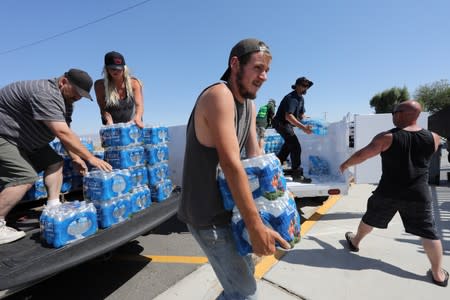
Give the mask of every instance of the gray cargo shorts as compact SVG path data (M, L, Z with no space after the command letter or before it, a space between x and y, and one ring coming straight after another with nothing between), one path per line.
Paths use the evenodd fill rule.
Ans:
M0 190L7 187L31 183L34 183L39 177L37 173L44 170L49 166L62 161L62 157L55 152L49 145L43 147L32 152L26 152L20 149L15 145L1 137L0 138Z

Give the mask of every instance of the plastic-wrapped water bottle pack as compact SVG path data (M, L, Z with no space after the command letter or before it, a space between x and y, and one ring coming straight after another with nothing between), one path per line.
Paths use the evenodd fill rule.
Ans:
M272 200L283 195L286 190L286 181L282 171L281 165L277 157L273 153L242 160L243 166L247 174L253 197L255 199L262 196L267 199ZM232 197L231 192L226 181L225 175L219 166L218 178L217 178L225 209L228 210L232 210L234 206L234 201Z
M275 200L268 200L262 196L254 200L262 220L265 225L279 233L281 237L291 244L291 247L300 240L300 217L294 199L289 194L289 192L285 192L283 195ZM233 210L232 223L232 232L235 239L239 254L243 256L253 252L250 239L243 220L236 206ZM277 242L276 246L279 246Z
M272 134L265 136L264 141L264 152L267 153L278 153L281 149L281 148L284 143L284 139L280 135L276 133L277 134Z
M85 199L94 200L106 200L123 195L127 193L131 190L132 184L131 175L129 169L124 169L120 170L114 170L111 172L106 172L99 170L92 171L87 173L83 180L83 190Z
M329 124L325 121L318 119L311 118L301 119L302 124L306 125L310 125L312 128L312 133L316 135L327 135L328 133L328 128Z
M104 155L104 159L109 163L110 163L113 168L118 169L126 169L132 167L143 165L147 162L144 153L144 147L140 146L132 146L130 147L110 147L105 150Z
M309 174L312 175L319 176L330 175L330 170L328 162L324 159L318 156L310 155L309 158Z
M45 207L40 217L40 221L42 238L46 243L56 248L58 248L91 235L95 234L98 228L97 223L97 213L93 204L82 201L65 202L57 206Z
M100 130L100 136L102 147L106 148L111 147L121 147L141 144L143 140L142 131L138 126L133 123L117 123L112 125L102 126Z
M130 198L131 204L131 212L134 213L138 212L150 206L152 202L151 199L151 192L147 185L143 185L145 186L141 186L134 188L131 192Z
M107 228L111 226L124 221L129 218L132 212L132 205L131 198L130 194L128 194L105 200L101 201L97 200L93 201L94 204L97 210L98 224L100 228Z
M152 165L163 162L167 162L169 159L169 149L167 144L161 143L163 144L158 144L144 145L145 151L145 158L148 164Z
M129 168L130 173L131 177L132 186L133 188L145 185L148 185L149 181L148 178L148 174L147 167L144 165L140 165L142 166L138 166Z
M172 181L169 179L163 179L165 180L159 182L155 184L150 187L152 201L158 202L162 202L163 201L169 197L173 189Z
M169 140L168 127L162 126L147 126L143 128L143 143L146 144L152 144L154 145L162 143L167 143Z

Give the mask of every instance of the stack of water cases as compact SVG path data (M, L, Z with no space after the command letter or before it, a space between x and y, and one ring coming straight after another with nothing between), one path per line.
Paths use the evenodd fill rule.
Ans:
M163 201L169 197L173 189L172 181L169 177L169 168L168 164L169 154L168 142L169 138L168 133L168 128L163 126L146 126L143 130L143 139L147 163L148 177L152 200L158 202Z
M142 145L142 130L134 124L128 123L120 123L108 126L103 126L100 130L100 139L105 151L95 151L94 155L99 158L104 160L111 164L113 168L113 172L107 172L93 169L83 178L83 184L84 198L93 202L97 210L99 227L103 228L107 228L115 224L122 222L127 219L133 214L150 206L151 202L150 191L148 187L148 177L144 149Z
M268 154L269 153L273 153L277 154L281 149L281 148L284 143L284 139L278 133L274 133L272 134L266 135L264 138L264 153Z
M97 223L97 217L96 210L93 204L82 201L74 201L72 202L67 202L57 206L45 207L41 215L40 220L42 239L48 244L56 248L61 247L65 245L92 235L96 233L98 228Z
M268 154L257 157L243 160L242 163L245 169L254 201L264 224L278 232L283 238L293 246L300 238L300 219L294 199L292 195L286 188L286 181L284 177L280 163L274 154ZM232 211L232 230L240 255L246 255L252 252L251 244L245 224L237 207L236 207L225 177L221 169L219 167L218 178L218 182L225 209Z
M61 193L67 193L78 190L82 190L82 176L74 169L72 164L72 160L63 146L61 142L57 138L48 144L63 158L63 182L61 188ZM38 173L39 178L28 191L23 198L22 201L29 201L42 199L47 197L47 192L44 183L43 178L44 172ZM92 140L87 138L80 138L82 144L92 153L94 152L94 148Z

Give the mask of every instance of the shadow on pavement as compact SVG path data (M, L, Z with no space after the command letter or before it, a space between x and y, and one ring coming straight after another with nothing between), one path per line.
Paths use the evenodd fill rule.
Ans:
M344 248L342 249L337 249L330 245L314 237L305 237L305 239L316 241L323 249L298 249L292 250L284 256L283 261L292 264L298 264L322 268L334 268L352 270L358 270L371 269L376 270L396 276L409 279L429 282L429 277L426 275L419 275L405 270L397 266L385 262L381 260L362 256L349 252L345 239L340 241Z

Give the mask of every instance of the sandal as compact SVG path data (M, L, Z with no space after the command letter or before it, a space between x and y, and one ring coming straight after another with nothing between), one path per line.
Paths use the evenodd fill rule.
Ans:
M345 237L347 241L348 246L350 251L354 252L358 252L359 250L359 248L354 246L351 240L355 235L351 232L347 232L345 235Z

